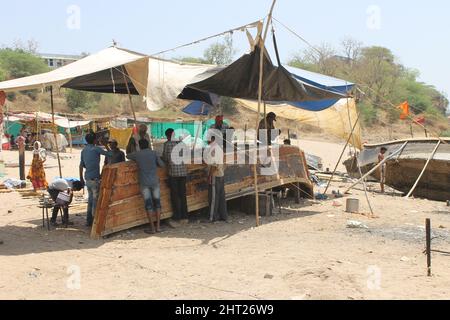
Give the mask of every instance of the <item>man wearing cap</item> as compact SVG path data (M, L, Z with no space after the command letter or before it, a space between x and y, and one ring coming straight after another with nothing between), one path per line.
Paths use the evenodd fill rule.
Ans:
M217 115L215 119L215 124L211 126L210 130L211 129L216 130L222 133L223 145L224 150L226 149L227 141L228 140L232 141L232 137L227 137L227 130L231 129L230 128L229 125L224 122L224 116L222 115ZM216 139L218 138L217 136ZM226 139L229 138L231 139Z
M119 163L125 162L126 161L124 152L119 149L117 140L113 139L110 139L108 143L112 155L105 158L105 165L113 165Z
M261 130L266 130L266 132L267 136L266 141L262 141L263 144L266 144L270 146L272 143L272 141L276 139L280 133L280 131L278 131L278 135L275 137L272 136L272 130L276 130L275 125L276 119L277 117L275 113L271 112L267 114L266 118L261 120L259 126L258 136L258 140L261 141Z

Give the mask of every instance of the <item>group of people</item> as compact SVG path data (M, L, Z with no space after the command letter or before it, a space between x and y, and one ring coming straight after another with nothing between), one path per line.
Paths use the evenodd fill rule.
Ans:
M161 231L161 195L160 180L158 174L158 168L167 168L173 215L168 224L174 228L188 223L187 185L188 170L185 162L178 160L183 158L183 153L188 150L182 141L174 141L175 129L168 129L165 133L167 140L164 145L161 158L151 147L151 142L145 125L141 125L138 130L131 138L127 148L127 156L118 147L117 141L111 139L108 144L103 144L104 148L97 146L96 135L88 134L85 138L87 144L81 153L80 170L80 183L86 186L88 193L87 226L92 226L94 219L99 192L101 179L100 164L101 156L105 156L105 164L111 165L123 162L127 159L136 162L138 168L140 189L149 221L150 227L144 231L150 235ZM209 191L210 217L211 221L227 221L227 210L225 198L224 167L223 161L215 161L215 155L223 149L216 141L214 136L209 140L207 155Z
M139 184L150 226L146 233L153 234L160 231L161 211L161 190L158 169L163 167L167 169L173 215L172 220L167 221L172 228L188 223L187 185L188 170L185 162L178 160L183 158L183 153L189 150L182 141L174 141L175 129L168 129L165 133L167 140L164 145L161 158L153 149L146 125L141 125L131 138L126 149L127 154L120 150L118 142L112 139L107 141L100 139L92 132L88 133L85 138L87 144L82 151L79 169L79 180L75 183L67 179L57 179L48 185L45 175L44 164L46 160L45 151L36 140L33 151L33 162L28 176L36 190L47 189L55 203L61 193L65 194L66 203L70 204L73 196L73 191L81 190L86 187L88 194L87 220L86 225L90 227L94 221L101 180L101 156L105 157L104 165L112 165L130 160L136 162L139 170ZM207 165L209 213L210 221L227 221L228 217L225 190L225 164L223 160L223 153L227 146L226 131L231 129L223 120L223 116L217 116L214 125L209 129L215 129L223 139L223 145L215 134L209 136L208 146L204 152L204 161ZM270 113L260 122L260 129L274 130L276 118L275 113ZM63 224L69 225L68 206L59 205L64 210ZM55 208L51 221L55 225L58 212ZM269 135L267 141L269 145L272 139Z

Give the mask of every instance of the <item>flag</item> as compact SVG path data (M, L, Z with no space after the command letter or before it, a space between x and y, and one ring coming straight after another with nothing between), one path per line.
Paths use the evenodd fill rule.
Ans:
M400 119L403 120L409 119L408 118L410 114L409 111L409 103L406 101L399 106L399 107L402 111L401 116L400 114Z

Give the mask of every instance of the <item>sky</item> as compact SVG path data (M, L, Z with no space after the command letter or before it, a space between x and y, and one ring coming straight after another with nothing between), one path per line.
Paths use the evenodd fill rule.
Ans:
M7 14L2 14L2 31L0 35L0 45L11 45L14 41L34 39L39 45L39 52L68 54L93 53L111 45L113 39L122 47L148 54L152 54L264 18L268 13L272 0L157 0L90 0L48 0L34 1L16 0L7 2ZM344 0L336 1L328 0L318 1L278 0L274 13L275 17L314 45L328 43L337 47L344 38L351 37L361 41L366 45L378 45L390 48L404 66L419 70L421 74L420 80L432 85L450 95L450 43L449 39L450 27L450 2L445 0L412 1L402 0ZM275 25L282 62L288 61L295 53L305 50L307 46L279 25ZM165 58L188 56L202 56L204 49L216 40L211 40L188 48L165 54ZM248 50L245 33L237 32L233 34L234 43L239 49L238 55Z

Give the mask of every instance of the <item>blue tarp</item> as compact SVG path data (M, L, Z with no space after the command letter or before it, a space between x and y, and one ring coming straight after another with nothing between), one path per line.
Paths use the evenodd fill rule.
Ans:
M214 107L204 102L200 101L195 101L187 105L183 110L183 112L190 115L194 115L199 116L201 115L206 116L210 114Z

